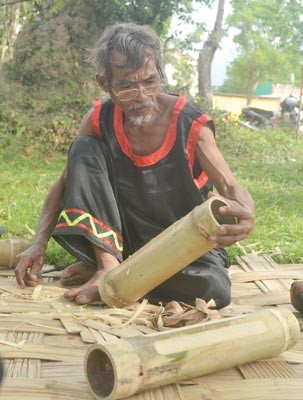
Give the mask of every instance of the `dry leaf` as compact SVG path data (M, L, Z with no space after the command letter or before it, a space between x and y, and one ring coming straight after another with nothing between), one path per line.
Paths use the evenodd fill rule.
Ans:
M174 328L187 326L195 324L201 322L220 318L220 315L218 311L210 308L215 306L214 300L210 300L207 304L203 299L197 298L196 301L196 305L192 306L182 302L172 301L166 304L162 311L154 320L154 324L157 328L161 330L165 330L170 328Z

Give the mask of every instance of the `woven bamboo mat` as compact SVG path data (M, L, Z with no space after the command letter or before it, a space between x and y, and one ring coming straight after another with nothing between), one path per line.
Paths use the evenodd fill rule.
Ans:
M0 399L13 400L93 399L85 382L83 366L84 355L91 344L111 341L136 335L144 335L155 332L152 321L159 311L160 307L150 305L145 302L123 309L112 309L97 305L81 307L62 299L64 289L59 286L59 273L47 274L42 285L35 288L19 289L15 281L13 271L0 269L0 355L5 364L5 378L0 389ZM247 364L174 385L170 385L133 396L128 399L133 400L246 400L250 399L301 400L303 395L303 336L295 347L277 357ZM252 254L238 258L238 264L229 268L232 281L232 304L220 312L223 317L238 315L267 307L286 307L295 312L290 304L289 291L291 283L296 279L303 279L303 264L289 265L277 265L271 257ZM296 313L298 319L303 331L303 316Z

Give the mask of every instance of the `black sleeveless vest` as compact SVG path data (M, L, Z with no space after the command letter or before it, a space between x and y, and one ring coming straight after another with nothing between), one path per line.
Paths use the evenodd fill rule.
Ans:
M160 149L147 156L140 156L133 154L123 127L123 111L110 100L95 102L91 121L95 135L101 138L108 148L113 164L119 208L122 220L125 257L134 252L170 225L188 213L197 205L206 200L208 191L211 186L207 176L200 167L195 157L195 151L199 133L202 126L212 121L195 104L180 96L176 102L166 137Z

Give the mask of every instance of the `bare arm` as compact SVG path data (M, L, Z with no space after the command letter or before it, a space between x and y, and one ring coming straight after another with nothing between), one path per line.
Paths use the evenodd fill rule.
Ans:
M219 211L223 214L238 217L239 225L224 225L221 229L221 234L209 238L219 247L229 246L247 237L254 227L254 205L253 200L248 191L237 182L217 146L212 130L206 126L201 129L197 147L197 157L202 167L217 190L219 194L229 200L231 207L221 207Z
M15 271L17 282L23 288L26 286L35 286L39 281L37 273L41 270L43 265L47 244L55 226L59 215L62 209L66 177L66 167L60 177L52 186L46 198L41 212L37 228L32 245L18 256L18 262Z
M53 185L49 191L46 198L39 218L38 225L32 245L18 256L18 262L15 271L17 282L23 288L26 286L36 286L39 282L39 272L43 265L47 244L56 225L59 215L63 208L63 202L67 173L67 169L65 167L60 177ZM91 122L91 116L93 109L92 109L83 117L79 130L78 135L89 135L93 133Z

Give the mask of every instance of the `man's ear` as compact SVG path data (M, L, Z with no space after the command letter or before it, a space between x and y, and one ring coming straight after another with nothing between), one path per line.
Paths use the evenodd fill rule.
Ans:
M108 92L109 92L109 88L110 89L107 81L104 76L100 75L101 74L96 74L96 79L98 83L98 84L103 91Z

